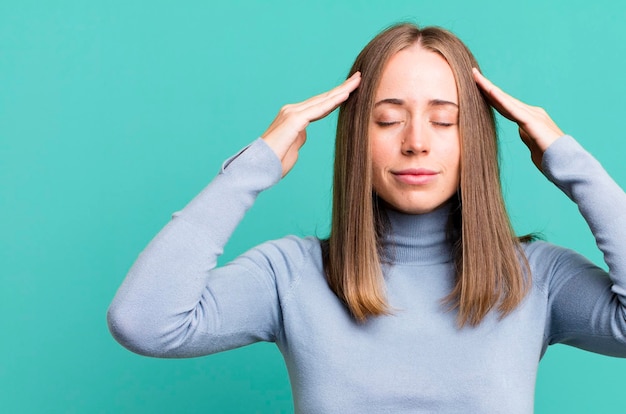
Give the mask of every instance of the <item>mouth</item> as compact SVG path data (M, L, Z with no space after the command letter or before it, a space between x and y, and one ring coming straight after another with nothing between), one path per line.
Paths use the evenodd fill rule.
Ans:
M408 169L396 171L391 171L394 177L399 181L405 184L414 185L424 185L430 183L436 179L439 173L438 171L428 169L424 168L419 168L417 169Z

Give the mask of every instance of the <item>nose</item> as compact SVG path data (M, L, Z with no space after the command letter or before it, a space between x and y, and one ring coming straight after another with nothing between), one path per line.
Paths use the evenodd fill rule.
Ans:
M422 122L410 122L406 127L403 136L401 150L404 155L427 154L430 150L430 138L426 129Z

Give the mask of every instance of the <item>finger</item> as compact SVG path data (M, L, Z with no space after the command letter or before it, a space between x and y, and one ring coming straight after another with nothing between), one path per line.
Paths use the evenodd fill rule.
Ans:
M346 79L343 83L328 91L312 97L293 106L298 110L303 110L312 106L318 105L321 102L334 99L338 95L342 95L346 93L349 93L356 89L360 83L361 77L360 72L355 72L350 78Z
M350 93L344 91L344 93L335 95L325 100L306 108L302 111L302 115L311 122L319 120L327 116L349 97Z
M316 99L304 101L308 104L294 109L299 110L300 115L305 118L309 123L323 118L329 114L334 110L349 97L350 93L356 89L360 83L360 77L355 78L350 80L350 82L340 85L340 88L336 88L321 96L315 97Z
M492 106L501 114L512 121L519 122L523 120L529 109L529 106L503 91L484 76L476 68L472 68L474 78L478 86L482 89Z
M269 127L262 135L264 139L274 141L282 141L282 137L288 139L279 146L285 149L284 145L291 145L291 140L292 132L304 130L308 126L310 122L320 119L332 112L335 108L348 98L350 92L357 88L360 83L360 72L358 71L340 85L327 92L308 99L297 104L293 104L285 105L280 111L278 115Z
M286 151L284 157L280 160L283 167L283 177L292 169L298 158L299 150L304 144L306 140L306 131L302 130L298 135L296 139L289 147Z

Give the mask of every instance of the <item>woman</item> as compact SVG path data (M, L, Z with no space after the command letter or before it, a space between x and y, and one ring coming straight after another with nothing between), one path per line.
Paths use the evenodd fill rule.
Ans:
M523 104L500 90L481 75L470 52L455 36L445 30L402 24L380 33L360 53L346 81L329 92L283 108L263 136L226 162L220 174L155 237L133 266L109 309L109 327L119 343L140 354L164 357L187 357L204 355L260 341L275 341L287 362L297 413L387 412L532 412L537 363L550 343L564 343L609 355L626 357L626 262L620 254L626 246L626 215L621 213L626 197L596 161L570 137L564 135L543 110ZM339 107L332 226L329 240L289 237L260 245L224 266L216 269L216 260L234 229L259 192L271 186L291 170L306 139L306 127ZM517 239L512 232L503 204L499 183L494 119L489 104L516 123L536 165L576 202L595 235L611 270L608 275L574 252L545 243Z

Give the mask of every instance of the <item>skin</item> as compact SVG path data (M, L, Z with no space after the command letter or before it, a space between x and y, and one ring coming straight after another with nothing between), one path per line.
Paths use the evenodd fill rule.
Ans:
M386 64L377 90L369 128L373 173L373 187L377 194L388 204L397 210L408 214L423 214L434 210L446 202L458 190L460 173L460 144L458 122L458 96L453 72L444 58L416 44L395 54Z
M310 123L323 118L329 114L348 98L350 93L357 88L361 80L361 72L357 72L340 85L326 92L295 104L290 104L283 106L274 120L261 137L276 154L281 161L283 172L283 177L291 170L297 160L299 150L306 141L306 128Z
M551 144L564 134L549 116L543 108L528 105L511 96L504 92L485 77L475 68L473 68L473 76L478 86L482 89L490 103L502 116L518 124L520 137L530 150L531 154L531 158L538 169L542 169L541 165L543 154Z
M291 170L297 160L299 151L306 140L306 128L310 123L323 118L329 114L348 98L349 94L357 88L361 81L361 76L358 72L336 87L326 92L295 104L285 105L261 137L274 152L281 161L284 176ZM478 70L474 68L473 73L475 82L482 90L492 106L501 114L518 125L520 136L531 152L531 157L536 166L541 170L541 160L546 149L564 133L559 128L542 108L528 105L509 95L496 86L481 74Z

